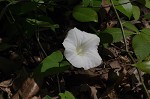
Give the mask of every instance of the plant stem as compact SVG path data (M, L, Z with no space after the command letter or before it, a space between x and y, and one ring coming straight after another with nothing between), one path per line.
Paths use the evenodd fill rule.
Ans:
M125 49L128 53L128 47L127 46L126 39L123 27L121 20L118 14L116 9L115 8L114 3L113 5L113 0L110 0L113 8L117 17L121 30L123 38L124 43L125 45Z
M59 73L56 75L57 77L58 89L59 93L61 93L60 85L59 74Z
M47 56L47 54L42 46L42 45L39 40L39 32L37 30L36 37L37 41L39 45L45 56Z
M111 3L117 17L121 30L123 38L124 43L125 45L125 49L128 55L132 62L132 63L136 63L136 62L130 53L128 49L127 42L126 44L126 39L123 27L121 20L118 14L116 9L115 8L113 1L114 0L110 0ZM148 99L150 99L150 96L148 91L145 85L142 77L141 72L137 67L136 70L137 68L139 78L142 85L144 89Z

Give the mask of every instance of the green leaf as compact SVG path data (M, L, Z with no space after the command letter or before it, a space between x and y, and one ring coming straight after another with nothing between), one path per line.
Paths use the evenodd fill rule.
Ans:
M132 7L131 3L127 4L126 3L123 7L123 5L119 5L119 4L124 2L128 2L130 0L120 0L119 2L115 0L114 3L115 4L120 6L115 6L115 8L125 15L129 18L130 18L132 14L131 9L132 8L131 5ZM129 8L129 12L128 10Z
M63 92L65 93L59 93L59 95L61 98L62 99L74 99L76 98L72 95L73 94L68 91Z
M45 2L42 0L31 0L32 2L43 3Z
M133 16L135 20L138 20L140 16L140 8L137 6L133 6Z
M61 62L63 58L63 56L61 52L59 51L55 51L57 52L54 52L50 55L45 58L41 63L42 64L41 71L42 72L44 72L49 69L55 67L59 67L59 62Z
M150 10L150 0L145 0L145 7L149 8Z
M150 32L150 28L143 28L141 31L141 33L145 33L144 34L149 36L147 36L149 40Z
M96 12L95 10L94 12L94 10L90 8L86 8L76 7L73 11L73 16L77 21L82 22L89 22L93 21L94 22L98 22L98 16Z
M59 28L59 25L57 24L52 24L49 22L44 21L40 21L36 19L32 19L28 18L25 20L32 25L38 26L41 27L48 27L52 29L54 32L55 30L55 28Z
M130 3L125 4L123 3L130 2L130 0L119 0L119 3L122 4L123 7L129 15L129 19L131 17L132 13L132 4Z
M92 1L88 0L82 0L82 3L84 7L86 7L91 4L89 3Z
M93 5L94 6L96 6L91 9L95 10L97 12L98 12L100 8L99 7L101 6L102 0L92 0L93 2L92 1Z
M139 34L134 36L133 38L132 45L135 53L139 61L144 60L150 53L150 49L149 51L150 47L150 38L149 40L150 36L150 35L146 35L150 33L149 32L147 33L142 32Z
M101 38L101 42L106 43L118 42L122 40L123 36L122 38L122 33L120 28L107 28L106 30L99 34L100 38ZM133 34L133 32L126 30L125 29L125 33L126 37L132 34Z
M44 99L52 99L50 96L46 95Z
M61 61L63 60L63 56L61 52L60 51L56 51L54 52L50 55L46 57L34 71L34 74L35 78L40 79L51 74L57 74L61 72L63 72L69 68L70 64L69 65L68 61Z
M134 66L141 70L142 71L148 73L150 73L150 61L145 61L143 62L137 63L132 66Z
M93 0L93 6L100 6L102 2L102 0Z
M150 13L146 14L145 13L144 18L150 20Z
M143 60L145 61L150 61L150 55Z
M69 65L68 61L63 61L60 63L60 67L69 66L70 64Z
M138 33L139 31L131 22L127 21L123 23L123 26L130 30L134 31L134 32Z
M100 33L99 34L100 39L101 37L100 41L101 39L100 43L105 44L114 42L113 41L113 37L110 33L104 32L107 30L104 31Z
M51 27L51 24L48 22L40 21L35 19L31 19L27 18L26 21L31 24L33 25L37 25L43 27Z

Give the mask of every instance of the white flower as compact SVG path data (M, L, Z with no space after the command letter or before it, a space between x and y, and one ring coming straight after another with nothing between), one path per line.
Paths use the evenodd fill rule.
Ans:
M83 31L81 31L76 28L72 29L68 32L68 34L63 43L63 45L65 48L64 55L66 58L74 67L81 68L83 67L85 70L98 66L102 63L102 60L99 54L98 53L97 47L98 47L100 40L101 39L97 36L93 34L88 33Z

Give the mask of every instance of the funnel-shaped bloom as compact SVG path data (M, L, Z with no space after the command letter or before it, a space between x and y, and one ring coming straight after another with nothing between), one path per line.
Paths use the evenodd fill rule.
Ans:
M63 43L63 45L65 48L64 54L67 60L74 66L78 68L82 68L82 67L86 70L100 65L102 61L102 60L99 54L98 53L97 47L98 47L100 40L101 39L97 36L93 34L88 33L83 31L81 31L76 28L72 29L68 32L68 34Z

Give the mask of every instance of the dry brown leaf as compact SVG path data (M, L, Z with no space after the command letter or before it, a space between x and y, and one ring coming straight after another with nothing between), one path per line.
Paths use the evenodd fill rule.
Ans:
M94 86L90 86L91 90L91 95L92 99L98 99L97 94L97 90Z
M12 99L20 99L18 98L19 96L19 94L22 98L23 99L31 99L36 93L37 95L38 90L39 92L39 87L33 78L27 78L27 79L22 85L22 86L18 91L13 97Z
M117 70L117 71L121 70L121 67L119 62L117 61L119 60L113 60L115 61L111 61L110 64L111 68Z
M109 23L107 23L107 28L111 28L114 27L117 23L117 21L109 21Z
M11 85L12 87L12 81L13 83L12 79L11 79L4 81L0 83L0 89L6 92L7 94L8 92L8 97L11 97L12 95L10 88Z
M113 90L108 94L109 98L110 99L119 99L115 91Z
M54 96L56 97L51 97L51 99L59 99L59 96ZM44 97L41 99L45 99L45 97Z
M4 81L0 83L0 88L3 87L8 87L12 85L12 79L11 79Z

